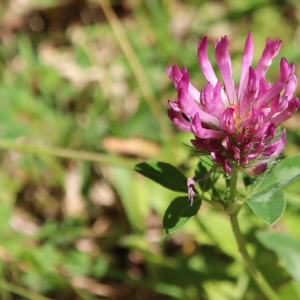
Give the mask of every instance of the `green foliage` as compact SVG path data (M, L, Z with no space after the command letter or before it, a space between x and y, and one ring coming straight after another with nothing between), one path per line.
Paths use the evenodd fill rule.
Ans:
M268 224L271 225L278 221L285 211L286 205L284 194L280 189L271 189L266 194L264 190L260 195L259 193L252 196L248 199L247 203L254 212L257 215Z
M186 193L187 191L187 178L175 167L169 164L162 162L151 162L149 163L141 163L135 166L134 169L141 174L167 188L174 191Z
M266 178L262 178L258 180L254 187L254 191L257 195L257 193L262 193L263 191L285 186L300 177L300 155L295 155L295 156L287 158L278 163L271 171Z
M191 205L187 197L179 197L174 199L169 206L166 211L163 220L163 227L166 234L172 233L180 229L185 225L197 214L199 209L201 205L201 199L197 197L194 200L193 205Z
M286 204L285 198L283 192L277 188L282 187L288 184L300 177L300 154L292 157L285 159L279 163L268 173L266 179L264 174L254 183L252 187L252 191L248 199L247 203L254 212L263 220L270 225L272 225L279 220L279 219L283 214L285 210Z
M259 240L263 245L269 249L274 251L283 264L286 269L290 274L296 281L300 282L300 240L283 233L277 232L259 231L256 235Z

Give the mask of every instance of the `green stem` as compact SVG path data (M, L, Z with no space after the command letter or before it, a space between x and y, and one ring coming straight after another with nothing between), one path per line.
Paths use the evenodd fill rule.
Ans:
M268 283L264 277L256 267L252 259L249 255L246 248L239 226L237 218L237 214L233 214L235 215L230 215L230 218L232 227L238 246L240 252L245 262L249 272L254 280L257 284L260 289L264 294L268 300L279 300L275 292L272 288Z
M127 158L91 152L69 149L62 148L42 147L13 141L5 140L0 140L0 149L19 151L21 152L33 154L40 156L52 156L70 159L80 160L91 161L97 162L103 164L107 164L122 165L130 167L139 162L137 161L139 160Z
M264 277L256 267L252 259L248 253L246 247L242 234L239 227L237 216L242 204L236 203L237 181L238 177L238 173L236 172L231 175L230 181L230 187L229 196L232 204L227 207L227 213L229 214L231 222L233 232L238 245L239 250L251 276L268 300L279 300L276 294L272 288L268 283Z
M235 202L237 187L238 172L235 172L231 175L230 182L229 199L230 201Z

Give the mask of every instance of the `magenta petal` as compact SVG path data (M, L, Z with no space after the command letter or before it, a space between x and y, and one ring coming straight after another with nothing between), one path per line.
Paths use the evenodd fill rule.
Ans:
M169 77L174 83L175 88L178 90L181 88L183 88L187 89L189 93L194 100L198 101L200 93L189 81L190 81L190 75L187 71L187 69L185 66L181 71L177 65L173 67L167 66L166 69L167 73Z
M219 164L223 165L224 161L225 158L222 155L219 151L213 151L215 152L211 152L211 156L214 162L217 162L215 163Z
M267 39L266 46L263 52L262 56L257 65L256 69L256 73L259 78L262 73L263 77L266 73L269 67L272 63L273 59L278 55L282 42L277 40L272 41L269 39Z
M176 65L172 67L168 66L166 68L167 73L169 77L174 83L175 88L178 90L178 86L180 81L181 81L183 75L187 73L187 69L185 66L181 71L180 68Z
M297 78L295 74L294 74L287 84L285 88L285 93L284 91L283 97L287 97L289 101L291 99L296 91L297 87Z
M250 140L250 142L244 145L243 147L243 151L246 153L249 153L252 149L253 151L254 145Z
M200 116L202 121L216 125L219 125L219 120L214 116L208 113L204 112L201 108L192 98L186 89L182 88L180 88L178 92L178 105L180 109L185 115L193 117L197 112Z
M223 132L215 130L207 129L202 127L200 117L198 112L194 117L193 122L192 120L191 132L196 136L200 138L207 139L223 139L225 134Z
M271 99L282 91L285 87L287 81L290 76L291 69L288 63L285 58L281 58L280 69L280 76L279 80L275 83L269 91L267 91L256 103L254 107L259 108L263 102L264 102L268 103Z
M179 90L181 88L188 90L189 85L190 81L190 75L187 71L181 78L178 84L177 89Z
M229 39L225 36L217 43L216 47L215 56L219 66L225 84L226 90L227 95L229 100L229 104L233 105L236 101L236 93L234 87L231 59L228 52Z
M287 139L286 138L286 131L284 128L280 135L280 139L279 140L276 148L274 152L270 155L268 156L274 158L279 156L283 151L285 147Z
M216 105L216 100L214 97L214 89L212 85L208 82L204 90L201 92L200 97L200 103L203 110L208 113L212 115L212 116L219 117L221 113L221 110L218 109Z
M258 89L259 85L257 79L257 77L253 68L250 65L249 70L249 74L248 78L247 89L248 97L252 98L256 96L257 94Z
M266 144L270 143L276 135L277 133L277 127L272 123L271 122L265 133L264 142Z
M259 165L254 167L250 167L245 170L247 174L254 176L257 176L263 173L267 168L267 163L263 163Z
M181 71L177 65L176 65L174 66L173 67L173 68L168 66L166 69L167 72L169 77L174 83L174 84L177 89L177 86L182 76L182 72Z
M234 160L239 160L240 158L240 154L241 150L238 148L234 146L231 147L233 154L232 156Z
M173 111L180 112L181 112L181 109L178 101L170 101L169 99L168 103Z
M202 139L201 139L197 137L196 137L196 139L192 139L190 140L193 146L199 149L208 150L204 148L204 141L206 140Z
M247 79L248 81L249 68L251 65L253 60L254 48L254 44L251 30L248 35L248 37L246 41L245 46L242 62L242 70L241 74L239 87L238 94L238 99L240 99L242 94L243 94L246 87Z
M241 162L240 162L242 166L246 166L249 165L250 161L256 158L259 154L260 153L253 153L248 155L242 159L241 158Z
M229 163L228 159L227 159L218 151L213 151L215 152L211 152L211 156L214 162L223 166L223 169L225 173L231 174L233 170Z
M228 174L232 174L233 170L227 159L225 159L223 165L224 172Z
M248 129L247 132L250 135L255 136L261 133L262 129L264 129L265 123L265 116L262 110L256 110L253 106L252 108L252 112L250 117L246 119L243 123L243 127Z
M191 98L199 102L199 99L200 93L190 82L190 75L187 71L186 73L184 73L179 82L177 85L177 90L180 90L181 88L187 90Z
M246 142L246 140L247 136L246 138L245 128L243 128L243 131L236 137L236 141L238 145L242 144Z
M198 138L197 135L195 140L191 140L191 142L196 148L205 150L210 152L212 151L216 151L220 148L218 143L217 140L211 139L204 139Z
M187 89L181 88L178 91L178 99L179 107L181 110L185 115L193 117L195 113L199 112L200 111L200 107L199 106L190 96Z
M230 143L229 138L227 135L226 138L222 141L221 145L222 143L222 147L226 150L229 150L231 147Z
M180 112L177 112L171 109L168 110L168 115L171 120L180 130L187 131L191 131L191 123L184 119L181 114Z
M227 108L222 114L220 118L220 125L221 129L227 133L228 134L233 134L235 131L236 130L233 116L234 109L232 108Z
M214 98L214 104L218 110L222 111L226 108L227 98L225 95L222 95L224 92L222 88L222 82L220 81L218 81L214 89L213 100ZM226 97L226 100L223 100L223 97Z
M290 100L286 109L278 115L270 120L275 126L280 124L290 118L298 109L300 105L300 101L299 98L295 97Z
M265 146L264 143L256 142L258 143L254 144L254 149L250 152L254 155L258 155L256 156L260 155L261 151L263 150Z
M288 104L289 103L288 98L287 96L283 96L279 101L277 111L277 113L281 112L287 108Z
M280 98L280 94L279 94L275 96L269 107L270 109L270 116L272 116L274 117L286 109L288 105L289 101L287 96Z
M256 76L254 69L251 67L249 67L249 71L248 78L247 88L243 95L243 96L240 102L239 109L239 115L242 117L246 116L245 115L251 108L257 95L259 88L259 83Z
M204 75L207 79L214 87L218 81L210 61L208 57L207 51L207 47L208 41L207 37L204 37L202 41L199 41L198 48L198 56L201 68Z
M207 102L211 101L213 96L213 93L214 89L210 82L209 81L206 85L205 89L204 90L204 94L206 101Z
M190 95L195 101L199 102L200 92L190 83L189 82L188 91Z
M188 71L187 67L183 67L181 70L182 75L184 75L187 71L188 73Z
M259 85L257 99L260 99L272 86L272 84L267 82L265 78L266 77L261 76L259 79Z
M271 144L268 146L266 148L263 152L263 156L269 156L273 154L279 145L280 144L282 144L282 140L280 140L276 142Z

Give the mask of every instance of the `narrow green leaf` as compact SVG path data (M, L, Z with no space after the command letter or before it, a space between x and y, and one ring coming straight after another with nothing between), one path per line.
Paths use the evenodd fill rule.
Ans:
M264 221L270 225L272 225L279 220L279 218L283 215L286 205L285 198L283 192L279 189L274 189L267 191L263 191L263 193L259 193L254 195L248 199L247 203L254 213L258 216Z
M187 193L187 178L175 167L167 163L161 162L149 162L147 163L141 163L134 166L134 170L148 178L158 183L166 188L179 192Z
M259 241L267 248L274 251L277 255L286 269L290 274L296 281L300 282L300 240L295 239L285 234L278 232L259 231L256 235Z
M194 200L193 206L191 206L189 201L187 197L177 197L172 201L170 205L167 209L164 216L163 221L163 227L166 234L172 233L178 230L188 223L197 213L200 207L201 203L201 199L197 197Z
M264 190L270 190L270 189L282 187L286 185L300 177L300 155L295 155L297 156L290 157L283 160L275 166L267 176L266 179L263 175L260 180L258 179L253 190L256 194L257 193Z

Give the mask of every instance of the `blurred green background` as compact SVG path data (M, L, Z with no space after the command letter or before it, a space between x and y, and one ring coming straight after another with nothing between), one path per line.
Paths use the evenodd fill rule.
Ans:
M259 59L267 38L284 40L279 57L285 56L300 68L300 5L298 0L235 0L219 1L125 0L107 2L102 0L12 0L0 2L0 188L0 300L25 299L59 299L165 300L169 299L250 300L265 299L248 274L238 252L227 217L215 209L203 204L198 215L181 231L164 237L161 224L164 211L177 194L159 186L133 172L132 167L135 163L148 160L161 160L180 167L188 176L199 161L184 144L188 144L192 134L178 131L167 118L167 99L175 100L176 92L165 72L166 65L188 66L193 84L200 89L206 85L197 60L197 41L208 34L211 45L211 58L214 39L228 34L235 73L239 76L242 52L248 32L252 30L255 43L255 63ZM300 191L298 182L285 188L288 202L286 213L271 229L245 206L239 218L250 252L259 267L282 299L300 300ZM297 155L300 148L300 130L299 113L282 125L287 128L289 141L283 156ZM268 79L274 82L279 74L279 58L277 58L270 69Z

